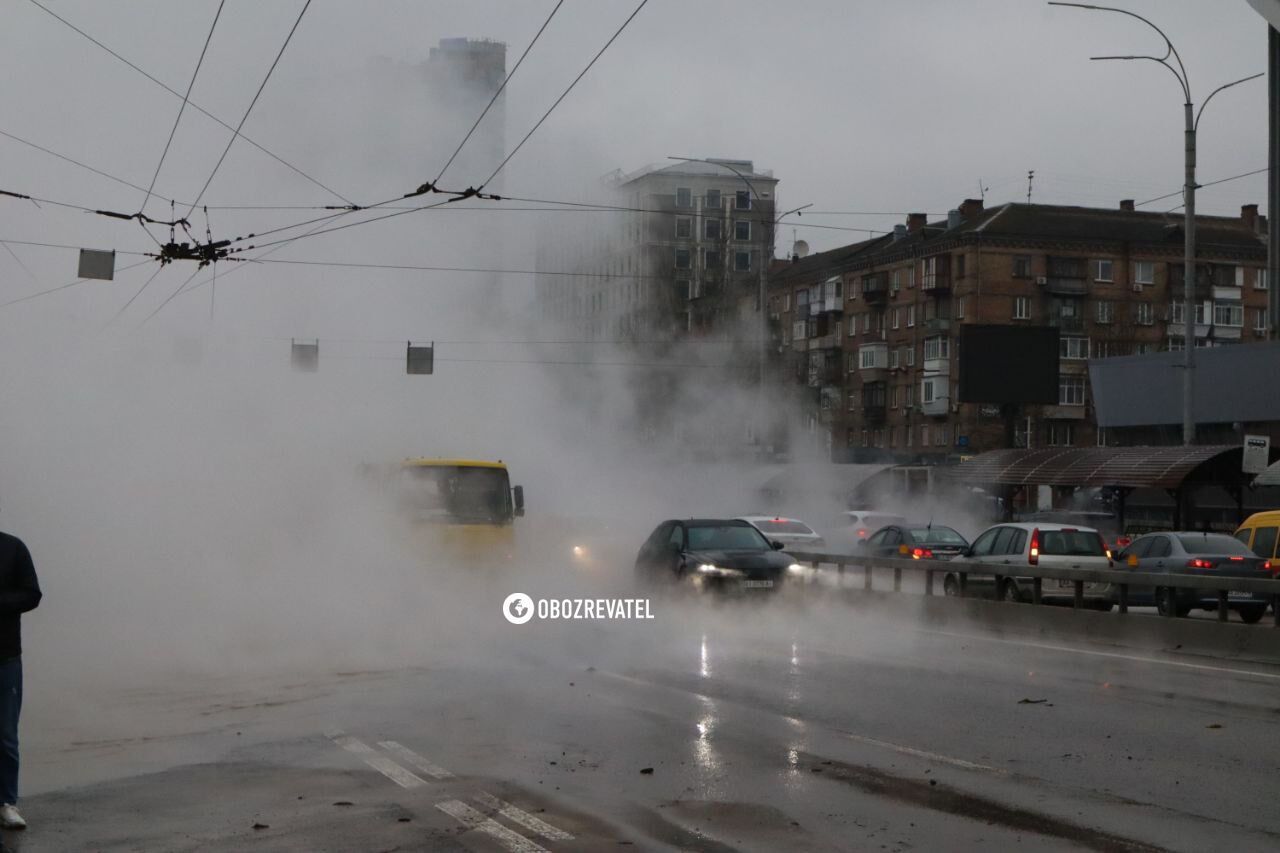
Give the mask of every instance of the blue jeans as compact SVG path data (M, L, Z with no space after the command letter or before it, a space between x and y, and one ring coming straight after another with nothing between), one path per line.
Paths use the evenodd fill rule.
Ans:
M23 677L21 656L0 662L0 803L16 804L18 799L19 753L18 728L23 688Z

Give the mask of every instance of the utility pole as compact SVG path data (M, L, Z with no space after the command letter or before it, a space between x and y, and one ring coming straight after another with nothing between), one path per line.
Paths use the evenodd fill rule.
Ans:
M1088 10L1116 12L1142 21L1158 33L1167 46L1164 56L1139 55L1095 56L1090 60L1150 60L1165 66L1178 80L1184 95L1184 289L1183 300L1184 338L1182 428L1184 446L1194 445L1196 430L1193 409L1194 394L1195 328L1196 245L1195 198L1196 135L1199 121L1208 102L1220 91L1262 76L1257 74L1225 84L1212 91L1201 104L1198 111L1194 108L1188 76L1179 54L1163 31L1148 19L1124 9L1079 3L1057 2L1050 0L1049 5L1080 8ZM1206 317L1206 326L1212 322L1212 317ZM1274 283L1268 281L1269 287L1275 288ZM1176 64L1169 62L1171 56Z

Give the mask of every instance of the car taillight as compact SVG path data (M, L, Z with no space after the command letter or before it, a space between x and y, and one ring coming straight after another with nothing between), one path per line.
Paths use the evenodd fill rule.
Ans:
M931 549L917 547L912 550L912 555L913 559L932 559L934 555Z
M1244 558L1240 556L1232 556L1227 559L1232 562L1243 562Z
M1193 558L1187 562L1186 568L1209 569L1213 568L1215 564L1209 560L1201 558Z
M857 536L860 538L866 538L869 532L865 529L859 529L857 532Z
M1041 547L1040 534L1040 530L1037 528L1032 531L1028 560L1030 565L1037 565Z
M1265 571L1273 571L1275 567L1274 567L1270 560L1264 562L1262 568Z

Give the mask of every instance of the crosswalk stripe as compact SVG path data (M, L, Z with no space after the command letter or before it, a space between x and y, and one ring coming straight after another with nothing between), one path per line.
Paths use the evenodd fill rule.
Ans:
M403 788L414 788L426 785L426 781L394 761L376 753L374 749L356 738L340 733L334 733L329 736L337 745L361 757L364 762Z
M380 741L378 745L405 761L419 770L437 779L444 779L453 778L453 774L399 743L395 741Z
M573 839L572 835L507 802L501 800L486 792L480 792L472 798L486 807L495 811L512 821L552 841L568 841Z
M549 853L547 849L522 835L500 824L459 800L450 800L437 803L435 807L455 818L469 828L484 832L492 837L507 850L513 853Z

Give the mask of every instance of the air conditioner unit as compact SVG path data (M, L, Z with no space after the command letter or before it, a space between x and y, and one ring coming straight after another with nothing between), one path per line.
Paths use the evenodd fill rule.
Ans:
M1143 292L1143 284L1139 283L1133 283L1132 288L1133 292L1139 293Z
M952 413L958 413L960 409L960 403L952 403L951 408Z
M1048 280L1046 276L1036 276L1036 284L1041 286L1046 285Z

